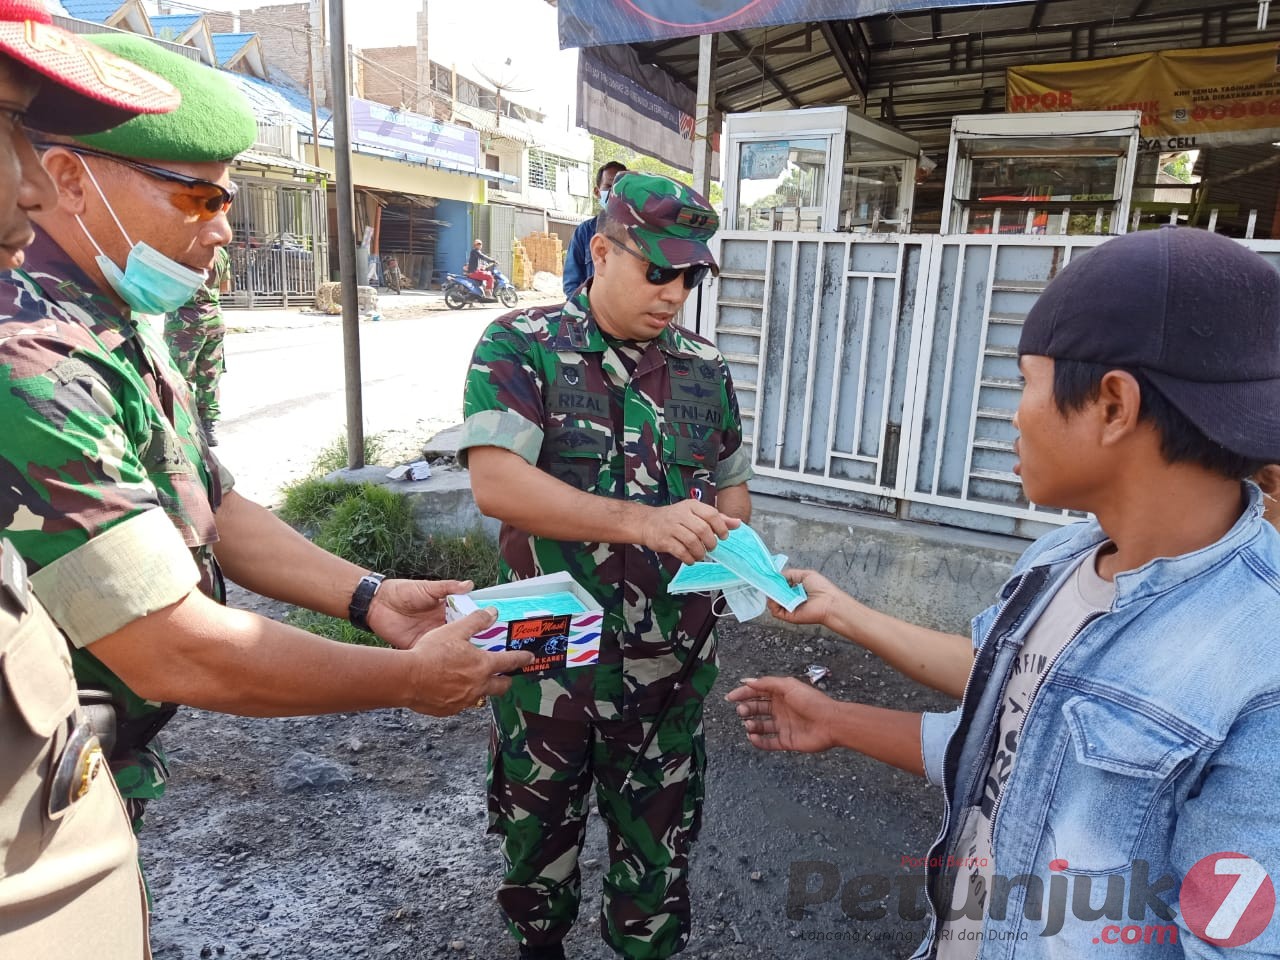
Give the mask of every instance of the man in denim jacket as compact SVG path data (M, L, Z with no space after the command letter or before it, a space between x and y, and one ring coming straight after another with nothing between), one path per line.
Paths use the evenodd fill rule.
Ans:
M911 678L963 699L955 713L922 715L834 701L793 678L750 679L730 694L757 748L807 751L847 746L943 785L947 811L930 859L927 895L935 916L915 957L948 959L1112 956L1120 943L1127 958L1280 956L1273 877L1280 877L1280 812L1276 798L1280 755L1280 535L1264 521L1261 490L1241 480L1280 460L1280 272L1234 241L1198 230L1171 228L1122 236L1074 259L1049 285L1025 320L1018 354L1025 387L1014 421L1018 466L1028 500L1094 515L1039 539L1019 560L997 603L973 619L972 641L908 624L864 607L812 571L789 571L811 597L791 615L773 606L779 619L824 625L872 651Z

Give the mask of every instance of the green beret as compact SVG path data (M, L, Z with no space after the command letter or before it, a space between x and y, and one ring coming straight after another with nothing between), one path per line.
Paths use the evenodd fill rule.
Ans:
M194 163L228 161L250 147L257 139L256 118L246 98L221 72L168 50L149 39L130 33L95 34L86 39L168 80L181 94L181 106L169 114L139 116L106 132L75 137L76 142L133 159Z

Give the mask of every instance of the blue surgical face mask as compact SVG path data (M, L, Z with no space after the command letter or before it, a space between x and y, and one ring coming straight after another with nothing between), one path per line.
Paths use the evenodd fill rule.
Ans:
M742 583L737 587L725 590L723 594L725 602L733 616L740 622L746 622L759 616L767 610L767 597L762 591Z
M680 567L667 588L670 594L704 593L723 591L725 604L736 619L743 623L764 613L767 607L767 594L721 562L711 559L706 561ZM785 583L785 578L780 578L780 571L786 566L787 557L783 555L767 555L767 561L770 572ZM803 588L790 588L798 591L803 598ZM714 558L716 550L707 555Z
M789 612L799 606L807 597L803 588L791 585L774 566L772 558L760 537L748 524L744 523L733 530L708 553L708 558L725 566L749 585L761 591Z
M81 157L81 162L111 217L131 248L124 271L107 256L77 215L77 221L98 254L96 262L108 283L134 312L142 314L163 314L175 311L189 302L206 280L206 274L189 268L171 259L144 242L132 243L89 167Z
M602 209L606 207L607 205L610 194L610 188L602 188L599 193L599 204Z

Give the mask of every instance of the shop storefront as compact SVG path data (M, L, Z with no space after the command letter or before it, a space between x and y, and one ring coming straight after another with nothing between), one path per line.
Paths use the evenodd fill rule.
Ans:
M357 192L357 236L369 235L368 256L375 282L385 283L387 266L392 258L408 286L422 288L439 284L445 272L457 269L447 251L470 250L476 209L485 204L487 182L514 183L517 178L485 168L480 159L480 134L473 129L436 120L369 101L352 98L352 173ZM460 217L458 204L464 205L469 216Z

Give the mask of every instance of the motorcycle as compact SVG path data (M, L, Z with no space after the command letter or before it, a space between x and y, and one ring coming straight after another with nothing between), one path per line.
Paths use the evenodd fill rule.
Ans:
M515 287L496 266L491 269L494 279L494 297L485 297L481 282L470 278L464 274L447 273L444 285L444 297L446 305L451 309L458 310L476 303L487 304L499 302L507 308L513 308L517 305L518 297Z

